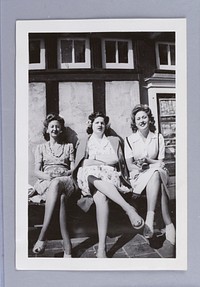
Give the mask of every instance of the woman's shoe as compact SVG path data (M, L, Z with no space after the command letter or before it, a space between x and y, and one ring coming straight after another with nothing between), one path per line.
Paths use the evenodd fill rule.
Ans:
M64 252L63 258L72 258L71 254L67 254Z
M99 258L107 258L106 252L104 249L103 251L99 251L96 253L96 257Z
M134 229L140 229L144 226L144 222L143 218L138 215L135 209L133 207L132 210L128 212L127 213L127 214L132 225ZM136 219L136 214L138 218L139 217L140 217L140 220L138 220Z
M144 225L143 236L148 239L152 238L154 233L147 224Z
M35 244L32 251L33 251L34 254L39 254L37 255L42 254L43 254L45 250L46 245L46 241L44 241L38 240Z

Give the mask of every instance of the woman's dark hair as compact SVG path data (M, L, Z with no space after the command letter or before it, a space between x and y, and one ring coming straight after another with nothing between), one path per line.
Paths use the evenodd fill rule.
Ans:
M109 123L109 117L107 116L102 112L95 112L91 114L88 117L88 126L86 131L88 134L92 134L93 132L92 125L94 121L97 117L102 117L104 119L105 125L105 134L106 136L109 135L110 131L110 127L108 123Z
M134 133L138 130L137 129L135 122L135 118L136 114L140 111L144 111L148 116L149 120L149 128L151 132L155 132L156 129L155 125L155 121L153 116L151 110L148 105L144 104L138 104L140 105L136 105L133 109L131 115L131 128Z
M44 139L47 141L51 140L50 139L49 133L47 133L48 126L51 121L55 121L54 120L59 122L61 126L61 132L60 136L59 141L62 141L62 136L65 126L65 122L63 118L56 113L52 113L48 114L43 124L44 124L43 133Z

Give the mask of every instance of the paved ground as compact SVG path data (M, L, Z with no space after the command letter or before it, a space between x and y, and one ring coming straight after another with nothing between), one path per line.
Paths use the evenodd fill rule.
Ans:
M150 246L148 241L144 237L138 234L133 238L131 239L127 237L121 237L109 238L108 236L107 243L107 256L113 258L160 258L171 257L170 255L172 251L167 249L163 250L159 249L155 249ZM91 238L86 237L84 238L76 238L72 239L73 251L73 257L78 258L96 258L97 244ZM47 244L44 255L38 255L38 257L64 257L63 256L62 240L50 240ZM31 248L29 251L29 257L37 257L36 255L32 254Z
M142 236L143 230L137 231L133 229L127 217L121 209L115 205L110 207L110 214L107 241L107 256L111 258L162 258L175 257L175 253L174 248L165 241L165 235L161 236L160 231L163 226L162 218L158 217L159 211L159 206L156 216L157 220L154 227L156 231L156 236L149 241ZM73 248L72 252L72 256L76 258L95 258L98 244L97 231L94 206L87 214L76 207L71 209L70 214L70 224L69 228ZM32 252L32 248L38 237L40 231L44 210L44 206L29 206L29 257L35 256ZM49 232L48 241L44 254L40 255L40 257L62 257L63 253L62 242L59 229L55 229L58 227L58 219L55 215L55 220L52 224L52 228ZM175 225L175 201L170 201L170 208L172 219ZM140 210L140 215L145 214L145 208ZM143 206L140 202L138 206Z

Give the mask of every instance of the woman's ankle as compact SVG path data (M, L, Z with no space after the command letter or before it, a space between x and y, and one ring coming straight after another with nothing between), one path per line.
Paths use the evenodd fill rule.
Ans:
M171 224L166 225L166 239L173 245L175 245L176 239L176 233L175 228L173 223L169 223Z
M145 224L149 227L152 232L153 232L154 227L153 229L154 220L155 212L153 211L147 211L147 216L146 217Z
M106 252L106 248L104 247L98 247L98 249L96 255L97 258L107 258Z

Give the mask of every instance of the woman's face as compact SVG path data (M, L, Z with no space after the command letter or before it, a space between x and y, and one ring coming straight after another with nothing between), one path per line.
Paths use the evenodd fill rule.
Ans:
M146 112L144 111L140 111L136 113L135 118L135 122L136 126L140 132L141 131L144 130L149 129L149 118Z
M97 117L92 124L93 133L97 135L103 135L105 131L105 122L103 117Z
M56 120L51 121L48 125L47 132L48 134L49 132L50 137L55 138L57 138L60 134L62 132L62 128L60 122Z

